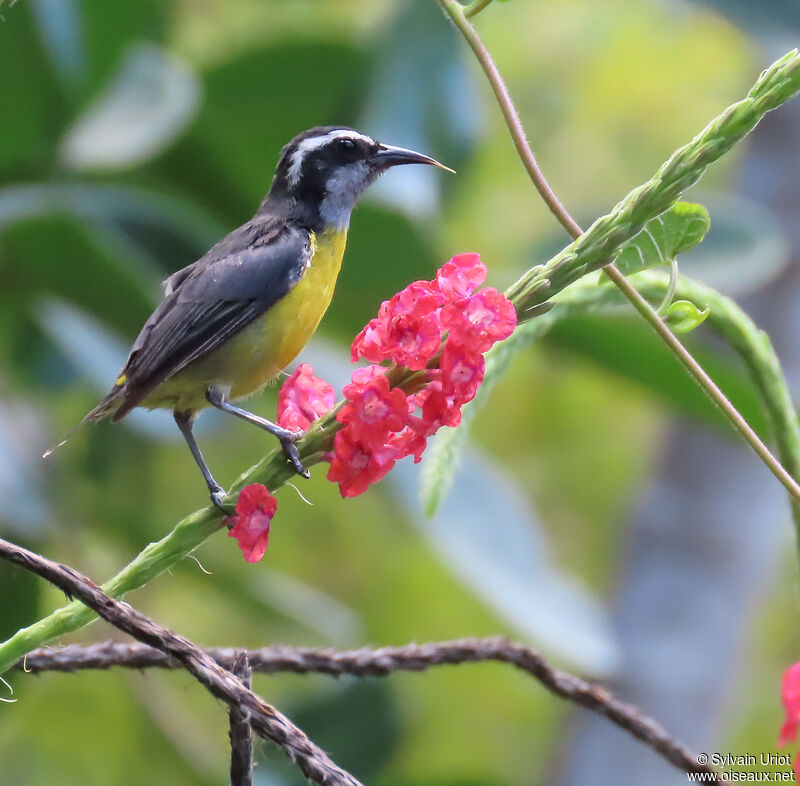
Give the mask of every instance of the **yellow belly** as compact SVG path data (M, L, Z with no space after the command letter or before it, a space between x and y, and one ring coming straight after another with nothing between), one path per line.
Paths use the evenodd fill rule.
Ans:
M304 276L289 292L263 315L207 356L198 360L159 386L142 404L149 408L166 407L184 411L194 411L207 406L205 391L211 384L229 387L231 399L241 398L259 391L297 357L315 331L331 302L346 243L346 231L325 231L317 238L312 235L312 256L310 265Z

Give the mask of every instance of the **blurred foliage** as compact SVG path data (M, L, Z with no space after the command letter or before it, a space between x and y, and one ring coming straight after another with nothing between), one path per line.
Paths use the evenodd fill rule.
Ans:
M88 410L114 378L126 346L159 297L158 280L195 259L222 234L248 218L266 191L280 146L305 127L332 122L356 125L398 144L420 147L457 168L460 175L408 181L393 172L354 216L346 263L317 348L330 364L345 371L347 343L386 297L459 251L480 250L490 268L490 283L501 287L563 240L526 179L485 88L449 26L429 2L373 3L362 0L18 0L0 20L0 105L8 108L0 129L0 423L0 530L102 580L206 497L186 447L157 421L85 429L43 467L37 457ZM546 341L517 356L475 424L475 452L467 455L453 495L498 476L515 510L498 520L490 493L473 495L469 523L462 507L429 524L409 501L416 480L405 475L344 503L319 468L302 488L310 507L290 487L282 491L269 554L258 566L245 566L234 543L218 534L197 553L210 576L190 560L130 598L141 610L202 644L257 646L273 643L354 645L506 633L559 652L577 635L598 635L580 663L586 672L607 670L614 648L601 598L614 584L627 511L657 454L664 413L674 408L717 422L700 393L645 328L634 320L589 316L562 323ZM755 66L747 40L716 12L660 2L568 0L497 5L479 19L553 185L573 212L589 218L609 207L750 83ZM501 666L472 666L360 683L303 677L256 677L255 687L301 723L334 758L371 783L464 786L543 783L564 709L527 679ZM221 783L226 771L225 714L185 675L107 673L12 679L19 702L0 708L0 765L3 781L21 786ZM746 254L731 284L754 288L783 265L786 247L768 216L753 224L748 206L724 197L727 217L709 233L721 256L748 243L765 259L754 282ZM245 424L209 416L201 440L220 479L226 483L265 451L265 437ZM0 633L8 633L64 601L53 589L0 565ZM700 358L759 425L759 412L741 368L716 347L698 346ZM260 784L300 783L273 748L262 747L258 775ZM682 270L714 269L713 253L682 258ZM711 172L703 187L725 189L730 161ZM741 712L767 717L763 690ZM764 745L772 715L744 742ZM109 636L98 623L76 639ZM768 647L777 650L783 631L773 624ZM274 412L274 390L254 408ZM29 508L14 505L22 487ZM506 585L491 578L506 567Z

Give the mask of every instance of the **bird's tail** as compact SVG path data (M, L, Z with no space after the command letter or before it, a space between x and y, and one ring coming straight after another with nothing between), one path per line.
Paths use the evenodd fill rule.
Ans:
M62 446L86 423L99 421L111 416L119 409L123 402L124 398L124 393L121 387L115 387L99 404L83 417L81 421L68 431L64 437L57 443L44 452L43 458L47 458L56 450Z

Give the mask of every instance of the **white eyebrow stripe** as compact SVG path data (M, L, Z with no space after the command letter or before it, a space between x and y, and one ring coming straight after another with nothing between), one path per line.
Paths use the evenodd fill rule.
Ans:
M305 156L310 152L324 146L335 139L347 138L374 144L374 140L365 135L349 129L337 129L320 136L308 138L299 143L291 158L291 162L288 171L288 181L291 186L295 185L300 177Z

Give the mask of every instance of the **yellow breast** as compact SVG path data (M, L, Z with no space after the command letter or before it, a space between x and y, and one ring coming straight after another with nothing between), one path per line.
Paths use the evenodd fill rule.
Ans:
M346 230L338 231L330 230L311 238L312 252L309 268L300 282L259 320L245 331L250 333L259 358L259 368L254 374L255 389L259 389L292 362L302 350L317 328L331 302L342 261L346 243ZM246 384L239 383L240 394L234 386L234 395L247 395Z
M160 386L142 405L151 408L166 407L179 410L194 411L206 407L205 392L209 385L220 384L230 388L230 396L235 399L250 395L260 390L296 358L315 331L331 301L346 245L346 230L325 232L311 236L311 256L309 266L303 278L280 300L246 328L207 356L195 362Z

